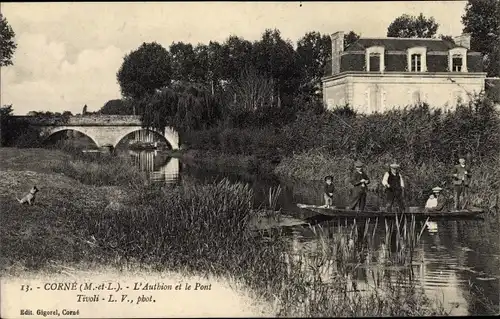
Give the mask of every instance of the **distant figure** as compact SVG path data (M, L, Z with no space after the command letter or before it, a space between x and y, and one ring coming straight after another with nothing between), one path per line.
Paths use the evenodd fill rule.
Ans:
M434 192L430 196L426 203L425 207L426 211L432 211L437 212L442 210L445 206L445 199L443 195L441 194L442 188L438 187L435 187L431 190Z
M324 197L325 203L324 207L330 208L333 204L333 197L335 189L333 183L333 177L329 175L325 177L324 192Z
M452 174L453 178L454 190L454 208L459 211L460 207L460 198L462 195L465 199L464 203L462 206L463 210L467 204L468 192L470 183L471 173L469 168L466 164L465 158L462 155L459 159L459 164L455 165Z
M402 213L405 209L404 196L404 190L405 186L403 178L399 172L399 165L395 163L390 165L390 170L384 174L382 184L385 188L386 194L386 198L387 202L386 207L387 211L391 211L395 201Z
M364 164L359 160L355 162L355 171L351 175L350 182L353 186L351 193L351 199L349 207L350 210L364 211L366 203L367 191L367 186L370 182L369 178L363 169Z

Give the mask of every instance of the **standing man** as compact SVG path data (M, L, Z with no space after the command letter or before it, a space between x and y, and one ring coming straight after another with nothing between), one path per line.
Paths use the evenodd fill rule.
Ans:
M404 200L403 196L405 187L404 180L399 171L399 166L396 162L390 165L390 170L384 174L382 184L385 188L386 194L386 198L387 202L386 207L387 211L391 211L393 205L396 201L401 212L404 212L405 208Z
M454 193L454 206L456 210L460 210L460 198L461 196L465 197L465 201L462 208L464 208L467 201L468 191L470 183L471 173L469 168L464 157L462 155L459 159L459 164L454 166L452 177L453 175Z
M352 210L356 209L358 211L364 211L366 203L367 191L367 186L370 182L369 178L363 169L363 163L359 160L355 162L355 169L350 178L350 182L353 187L351 191L351 201L349 207Z

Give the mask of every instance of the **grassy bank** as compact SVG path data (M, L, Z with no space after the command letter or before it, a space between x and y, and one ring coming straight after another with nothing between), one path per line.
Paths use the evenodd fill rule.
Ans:
M322 238L329 249L318 252L317 260L337 265L329 278L322 278L317 271L303 271L304 260L315 261L303 253L292 257L287 243L279 233L257 236L248 223L254 213L252 209L253 194L247 185L222 182L202 185L185 182L180 185L161 189L154 189L143 185L131 189L123 179L113 179L95 168L95 159L78 159L53 150L29 149L21 150L3 148L1 153L2 167L0 182L0 200L2 220L0 227L0 241L2 248L1 270L3 274L15 274L21 276L26 272L36 270L60 271L62 266L100 265L121 268L134 266L147 269L225 278L250 290L254 296L274 304L274 314L286 316L297 315L348 316L427 315L444 313L444 309L427 299L416 287L406 288L402 282L384 288L352 293L346 288L356 268L347 266L345 242L349 240L349 232L336 239L326 237ZM40 193L34 206L21 206L14 199L34 184L40 187ZM109 170L111 175L124 167L117 163L117 167ZM348 260L356 263L362 262L355 256ZM69 160L80 164L64 164Z

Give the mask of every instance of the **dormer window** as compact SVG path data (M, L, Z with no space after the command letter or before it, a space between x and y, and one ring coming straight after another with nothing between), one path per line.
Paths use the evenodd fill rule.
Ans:
M366 71L371 72L383 72L385 69L385 62L384 55L385 51L384 47L378 46L374 47L370 47L366 49L365 53L365 57Z
M408 71L413 72L425 72L427 71L426 62L426 48L424 47L416 47L408 49L407 53L408 65L407 67Z
M467 72L467 64L466 60L467 54L467 49L465 48L459 47L453 49L449 51L449 57L448 55L449 64L448 69L452 72Z
M422 64L421 62L422 58L421 54L412 54L411 57L411 62L410 71L413 72L422 72Z

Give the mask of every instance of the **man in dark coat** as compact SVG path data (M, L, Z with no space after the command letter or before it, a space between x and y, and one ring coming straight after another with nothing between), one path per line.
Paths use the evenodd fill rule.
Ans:
M460 198L462 195L465 199L465 202L463 206L465 206L467 199L470 182L471 177L471 173L470 169L466 163L465 157L459 157L459 164L455 165L452 173L454 188L454 206L456 210L460 209Z
M404 193L405 184L403 178L399 172L399 165L395 163L390 165L390 170L384 174L382 184L385 188L386 194L386 198L387 202L386 207L387 211L391 211L393 205L396 201L401 212L405 212Z
M350 175L350 182L353 187L351 191L351 199L350 204L348 208L352 210L357 209L357 211L362 211L365 209L367 193L367 186L370 182L369 178L363 169L363 163L359 160L355 162L355 168L354 172Z

